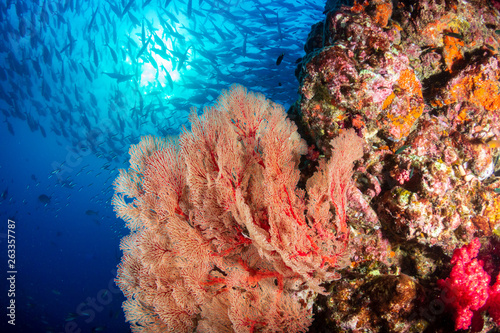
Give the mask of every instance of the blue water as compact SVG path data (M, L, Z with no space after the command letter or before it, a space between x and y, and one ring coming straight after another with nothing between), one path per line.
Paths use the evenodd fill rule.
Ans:
M245 0L99 1L68 0L4 1L0 2L0 76L0 225L0 242L2 286L0 332L130 332L120 306L124 298L113 282L121 254L118 248L119 240L126 232L121 221L116 218L110 203L113 192L112 184L118 169L128 167L128 148L144 135L176 135L186 124L192 105L202 112L202 106L212 104L222 90L237 82L287 107L297 100L296 60L304 55L303 46L311 25L323 19L324 2L320 0L270 1ZM15 267L7 267L8 225L15 226L9 240L15 240ZM11 300L15 300L15 326L9 324L8 309ZM15 275L14 294L10 294L6 278ZM275 61L282 53L283 61L277 66Z

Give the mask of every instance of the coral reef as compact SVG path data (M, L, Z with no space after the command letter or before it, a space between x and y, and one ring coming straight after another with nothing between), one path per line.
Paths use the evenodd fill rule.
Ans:
M335 331L405 332L440 331L453 324L450 314L458 307L444 306L437 280L446 281L453 252L478 238L482 244L491 244L500 234L500 55L500 15L494 4L487 1L464 1L442 0L407 1L372 0L355 2L338 10L326 10L325 20L314 25L305 46L306 55L296 67L300 98L290 110L310 148L302 171L314 172L315 156L329 156L328 142L347 129L354 129L367 143L364 158L355 171L356 187L350 199L347 220L353 234L362 236L364 243L387 244L386 257L362 247L352 251L352 265L341 272L343 278L330 284L331 295L317 299L316 317L329 323L329 329ZM495 310L482 313L484 321L474 320L471 325L478 331L487 331L494 326ZM497 276L500 263L491 245L485 270L492 278ZM464 319L455 328L466 328L468 322ZM390 308L391 315L381 315ZM478 310L480 302L470 308Z
M215 106L199 117L193 114L191 131L185 131L175 143L148 136L131 149L131 168L120 172L113 201L117 214L125 220L132 233L122 241L123 257L117 281L127 298L124 309L133 331L157 331L276 332L446 332L455 328L486 332L498 329L500 318L500 59L500 18L498 2L442 0L404 1L372 0L338 8L336 0L326 5L325 20L314 25L305 46L306 55L297 66L300 98L288 112L296 125L288 119L282 108L239 87L223 93Z
M348 265L349 249L354 246L347 223L346 206L352 191L352 164L362 157L364 141L352 130L347 130L330 142L333 150L329 159L320 158L318 170L306 181L305 188L298 188L300 156L306 153L306 146L282 107L267 100L261 95L249 93L239 85L222 94L214 107L205 110L203 116L191 115L191 130L182 133L177 143L148 136L130 150L130 170L121 170L115 184L116 192L113 202L117 215L125 220L132 233L120 242L124 255L119 267L117 283L127 298L123 308L134 332L187 332L195 329L201 332L305 332L312 321L313 302L318 293L325 293L322 284L338 278L338 270ZM356 245L375 246L357 239Z

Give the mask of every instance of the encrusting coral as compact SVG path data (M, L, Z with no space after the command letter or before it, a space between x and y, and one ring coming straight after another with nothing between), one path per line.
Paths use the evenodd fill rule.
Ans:
M352 130L344 131L331 142L332 152L329 160L321 159L318 170L308 179L304 190L297 186L300 174L298 167L300 156L306 153L306 146L281 106L268 101L261 94L248 93L242 86L235 86L229 91L224 91L215 106L205 110L202 116L191 115L191 130L183 132L177 142L147 136L130 149L130 170L121 170L115 184L116 192L113 202L117 215L125 220L132 233L120 242L124 255L118 271L117 283L127 298L123 308L134 332L184 331L217 332L277 332L305 332L312 321L312 307L316 294L326 292L321 285L338 277L337 270L350 263L346 260L350 241L346 212L347 199L352 187L352 164L363 156L363 140Z
M343 278L328 284L329 296L317 298L317 313L322 315L332 331L355 332L437 332L453 326L452 307L433 308L437 302L442 305L437 281L446 279L451 268L450 261L454 251L478 238L483 245L500 235L500 17L498 1L416 0L395 1L385 0L353 1L351 5L333 9L338 1L330 0L323 20L314 25L305 46L306 55L298 62L296 73L299 83L300 97L290 111L292 119L296 120L302 136L309 144L308 163L313 166L315 156L329 155L329 141L347 129L353 129L366 141L364 158L353 173L357 189L351 192L347 213L351 233L365 236L365 243L388 243L388 258L378 255L370 258L360 246L353 246L353 264L340 272ZM484 326L472 323L473 329L485 332L497 327L493 310L481 312ZM500 268L500 256L491 254L490 266ZM399 309L382 315L381 309ZM467 328L466 321L461 320L457 327ZM379 292L383 287L387 285L387 293ZM397 294L398 287L404 294Z

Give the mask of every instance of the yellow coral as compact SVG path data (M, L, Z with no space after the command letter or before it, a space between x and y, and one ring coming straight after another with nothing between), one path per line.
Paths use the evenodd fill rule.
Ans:
M494 230L500 222L500 196L496 195L492 200L488 201L488 203L484 211L483 216L487 217L489 221L489 224L492 230Z

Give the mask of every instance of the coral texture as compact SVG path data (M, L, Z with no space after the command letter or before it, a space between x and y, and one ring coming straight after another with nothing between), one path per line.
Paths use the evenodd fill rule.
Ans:
M130 149L130 170L121 170L115 184L116 192L113 202L117 215L125 220L132 233L120 242L124 254L119 270L117 283L127 298L123 308L134 332L184 331L223 332L273 332L278 331L295 332L306 331L312 320L312 305L316 294L325 292L320 284L337 278L337 271L345 266L350 239L346 213L347 199L350 193L353 162L362 157L364 141L352 130L344 131L330 143L333 149L329 160L321 159L317 170L307 181L303 190L297 186L300 174L298 167L300 156L307 152L307 148L281 106L268 101L262 95L249 93L240 85L222 93L214 107L205 110L202 116L191 115L191 131L185 131L176 143L148 136Z
M443 298L446 304L453 309L455 320L455 329L467 329L471 326L471 322L482 322L480 311L487 310L495 323L500 325L500 273L497 277L496 283L490 286L491 277L484 268L485 264L482 260L477 259L481 245L479 239L475 238L470 244L466 245L459 249L455 250L451 262L453 267L449 277L444 280L438 280L438 286L444 290ZM484 257L490 262L495 260L494 254L499 249L495 247L494 251L487 251ZM495 267L497 271L499 267Z
M485 245L500 234L500 15L490 1L424 0L389 1L383 0L356 1L335 11L338 1L330 0L326 7L324 20L314 25L305 46L306 54L296 68L300 97L289 112L295 116L301 135L309 144L308 162L313 166L315 156L329 155L329 142L346 129L353 129L366 140L364 160L355 170L356 189L351 192L347 214L352 235L362 236L365 244L388 244L386 254L368 257L360 244L353 246L353 264L341 271L342 278L329 284L330 295L316 300L318 315L326 317L332 331L361 332L440 332L454 325L449 309L454 313L458 306L435 308L435 304L442 302L436 282L445 279L453 252L477 238ZM464 291L459 301L464 327L469 311L481 311L481 316L472 316L472 328L485 332L494 328L498 308L488 299L488 312L477 308L484 298L475 299ZM484 271L492 278L498 275L500 264L496 250L491 246L478 256L485 262ZM398 308L388 316L379 309ZM390 289L384 294L380 285Z
M445 297L451 307L453 308L455 317L455 329L466 329L470 326L473 315L473 311L477 311L485 305L488 299L490 278L483 268L483 262L476 259L481 245L477 237L468 245L456 250L453 255L451 262L454 266L450 275L446 280L439 280L438 284L445 292Z
M498 276L497 279L496 283L490 288L487 306L488 311L493 320L498 324L496 325L500 325L500 281L499 277Z

